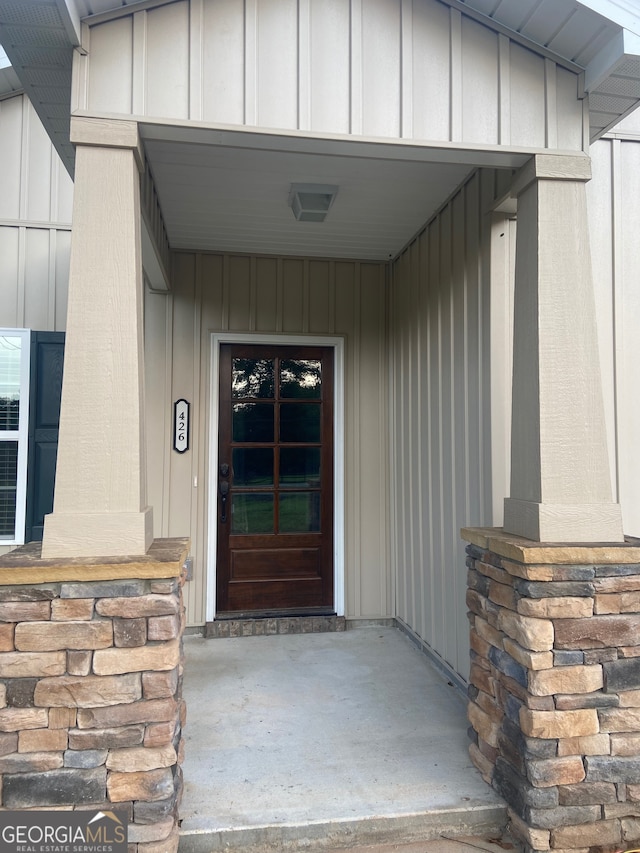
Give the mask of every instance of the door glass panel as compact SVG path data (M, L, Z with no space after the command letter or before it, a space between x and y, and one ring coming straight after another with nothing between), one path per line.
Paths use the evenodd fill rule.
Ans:
M242 442L274 442L274 405L267 403L233 403L232 434L233 441Z
M249 487L272 486L274 482L273 463L273 448L233 448L233 480L236 487L240 486Z
M286 494L280 494L280 501L279 532L286 533L318 532L320 528L320 492L297 492Z
M249 397L254 398L274 398L274 363L272 359L262 359L234 358L232 366L232 397L236 399Z
M19 427L20 386L21 348L21 339L18 337L2 335L0 339L0 431L17 431Z
M294 398L321 399L321 362L317 360L287 359L281 361L280 376L280 395L284 398Z
M232 534L268 534L274 532L274 505L273 494L249 494L237 493L232 495L232 521L231 530Z
M283 403L280 408L280 440L284 442L320 442L320 418L321 410L319 404Z
M282 447L280 454L279 485L283 488L289 487L320 486L320 448L314 447L286 448Z

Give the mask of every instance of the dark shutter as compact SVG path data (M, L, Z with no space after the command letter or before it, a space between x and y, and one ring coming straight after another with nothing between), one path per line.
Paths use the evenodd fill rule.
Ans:
M44 516L52 511L57 451L64 354L64 332L33 332L31 338L31 364L28 463L25 541L41 541L43 536Z

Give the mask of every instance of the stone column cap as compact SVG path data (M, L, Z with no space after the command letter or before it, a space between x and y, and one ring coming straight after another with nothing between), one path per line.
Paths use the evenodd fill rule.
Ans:
M6 554L0 556L0 586L15 585L29 585L65 581L77 581L112 580L130 578L151 579L156 578L179 577L190 549L190 540L186 538L165 538L154 540L147 553L142 555L91 557L66 557L43 559L41 555L41 542L34 542L21 546Z
M491 551L506 558L529 564L629 564L640 563L640 539L626 536L624 543L557 543L538 542L512 534L505 533L502 528L484 528L466 527L461 529L461 536L463 540L480 548Z

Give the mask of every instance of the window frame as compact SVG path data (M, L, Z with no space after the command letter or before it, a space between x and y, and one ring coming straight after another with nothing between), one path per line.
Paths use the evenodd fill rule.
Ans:
M24 544L25 534L27 487L30 391L31 333L29 329L21 329L0 327L0 337L17 337L21 339L20 380L20 400L18 426L17 430L0 431L0 443L18 442L15 519L14 534L13 538L0 535L0 547Z

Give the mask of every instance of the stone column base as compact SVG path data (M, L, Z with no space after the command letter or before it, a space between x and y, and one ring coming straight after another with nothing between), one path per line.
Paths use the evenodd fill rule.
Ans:
M469 685L470 757L483 776L507 801L514 832L531 850L628 850L640 844L640 540L627 539L623 544L556 545L531 541L491 529L464 529L461 536L469 543L467 554L471 658Z
M39 544L32 543L0 557L0 757L1 807L7 809L95 809L127 812L130 853L176 853L178 846L178 810L182 788L181 766L185 709L182 694L182 638L185 626L182 598L183 567L188 551L187 539L156 540L146 555L129 557L41 559Z

